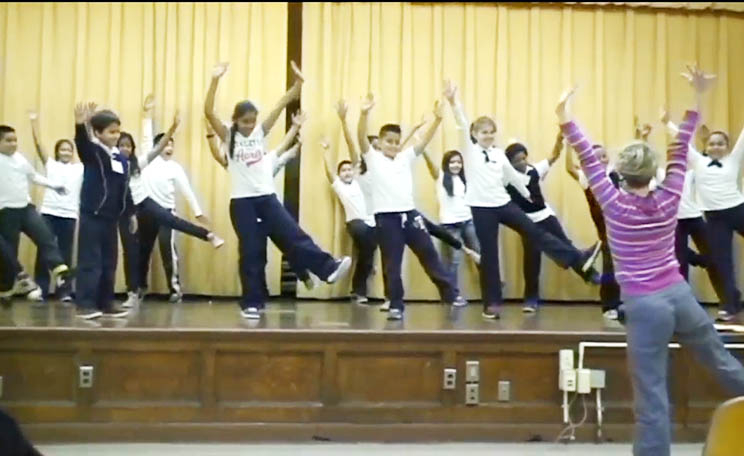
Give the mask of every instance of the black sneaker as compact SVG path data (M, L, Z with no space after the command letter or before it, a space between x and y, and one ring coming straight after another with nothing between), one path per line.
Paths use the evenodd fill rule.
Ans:
M482 317L489 319L493 319L495 320L500 319L500 314L501 306L497 305L491 305L484 309L482 313Z
M85 320L90 320L101 317L103 315L102 312L96 309L82 308L77 308L76 317Z
M110 307L103 311L103 317L114 318L123 318L129 315L130 311L129 309L126 309L118 305L112 304Z
M395 308L391 308L388 313L387 320L396 321L402 320L403 316L403 311L400 309Z

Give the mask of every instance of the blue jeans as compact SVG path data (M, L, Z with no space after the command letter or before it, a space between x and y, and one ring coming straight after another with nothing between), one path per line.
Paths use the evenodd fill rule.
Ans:
M636 296L623 295L624 303L621 307L625 312L628 349L627 356L629 371L634 393L634 411L636 423L633 451L634 456L670 456L671 431L667 385L668 344L675 334L681 345L690 350L697 361L705 366L730 393L744 396L744 366L727 351L710 318L696 300L688 283L682 281L652 294Z
M480 245L475 230L474 224L472 219L467 221L453 224L442 224L446 231L461 242L467 247L480 254ZM462 262L463 255L464 253L462 249L456 249L443 243L441 252L444 265L456 280L459 285L459 275L458 277L459 266Z

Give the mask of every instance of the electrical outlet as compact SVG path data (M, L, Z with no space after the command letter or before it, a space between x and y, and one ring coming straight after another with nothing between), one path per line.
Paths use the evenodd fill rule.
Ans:
M577 371L573 369L571 370L561 370L559 377L559 388L561 391L574 392L576 391Z
M468 383L475 382L479 382L479 361L466 361L466 382Z
M93 366L88 365L84 365L79 367L79 388L92 388L93 384Z
M498 388L498 400L501 402L506 402L510 401L510 381L499 381Z
M448 390L454 390L456 387L456 369L452 368L445 368L444 370L443 389Z
M479 402L479 385L476 383L467 383L466 386L466 396L465 401L466 405L477 405Z

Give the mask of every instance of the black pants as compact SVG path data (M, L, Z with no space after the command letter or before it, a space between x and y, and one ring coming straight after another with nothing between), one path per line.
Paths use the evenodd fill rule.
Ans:
M720 302L724 302L725 298L725 294L717 267L717 263L712 261L711 250L711 245L709 241L708 227L703 217L686 219L679 219L676 230L675 245L676 256L680 265L680 272L686 280L688 280L690 259L694 258L700 264L704 265L712 285ZM689 248L689 239L691 236L699 252L700 253L696 253Z
M74 238L77 219L59 217L43 213L42 217L55 238L64 262L68 265L72 264ZM43 261L43 256L38 248L35 263L35 281L41 288L44 298L49 297L50 280L49 269ZM58 298L70 296L72 291L71 284L64 289L55 291Z
M130 219L124 216L119 219L118 225L119 227L119 234L123 250L123 257L125 280L128 292L136 292L140 289L139 278L139 261L140 251L139 230L133 234L129 230Z
M259 239L262 239L262 243L260 247L261 255L263 259L263 264L261 268L265 271L268 255L268 233L265 228L265 226L260 219L257 221L258 225L258 229L261 234ZM305 269L299 269L290 261L288 261L290 268L298 279L304 282L310 278L308 271ZM264 272L261 277L262 281L261 287L266 301L270 296L266 279L266 273Z
M501 207L471 207L476 231L481 247L481 254L480 281L484 307L503 304L503 300L500 279L498 232L500 224L508 226L527 238L529 243L536 246L563 268L577 266L581 259L581 252L572 245L564 240L560 239L540 228L528 218L524 212L512 201Z
M4 411L0 409L0 454L4 456L42 456L24 436L17 422L9 415Z
M206 241L209 233L207 229L189 222L176 216L169 210L161 206L150 198L146 198L138 207L139 240L140 248L138 261L139 269L138 286L147 289L150 259L156 238L159 238L161 256L168 281L170 292L180 294L180 284L178 279L177 256L171 230L177 230Z
M736 285L733 260L732 243L734 230L744 237L744 204L732 208L716 211L708 211L704 214L707 221L708 234L712 263L720 279L721 301L724 310L732 314L738 313L741 309L741 294Z
M355 269L352 279L352 292L358 296L367 297L367 282L374 266L374 255L378 245L378 240L376 227L371 227L361 220L357 219L347 222L347 230L352 238L354 246L357 251L357 260Z
M617 310L622 303L620 287L615 278L614 271L614 265L606 235L604 238L600 236L600 241L602 241L601 253L602 255L602 277L600 285L600 299L602 306L602 313L611 310Z
M524 252L523 272L525 284L524 293L524 301L536 304L539 299L539 283L542 253L539 247L525 235L521 236ZM551 234L569 245L574 246L566 235L559 222L555 216L551 216L546 219L536 223L537 227Z
M0 292L7 292L13 287L15 279L22 270L22 267L17 259L10 244L0 234Z
M404 290L401 277L401 267L404 248L407 244L417 257L429 277L438 289L442 300L447 303L452 303L459 294L455 279L444 266L441 262L422 217L416 210L406 212L384 213L375 214L376 219L379 243L381 250L383 267L385 270L386 294L391 303L390 309L403 309Z
M76 283L76 303L79 308L105 310L111 307L114 295L115 276L118 254L117 231L117 221L103 218L93 215L81 213L80 217L77 278Z
M50 270L65 263L59 251L56 239L46 223L33 205L30 204L23 208L8 208L0 209L0 234L7 243L10 249L10 254L13 258L17 258L21 232L27 235L37 247L42 256L42 261ZM4 273L0 280L0 290L7 290L11 288L15 279L15 275L6 277Z
M261 196L232 199L230 203L230 214L233 227L238 237L240 254L239 267L242 291L241 308L254 307L262 308L265 303L265 290L266 236L267 234L287 258L296 270L308 270L323 280L327 279L337 266L333 257L321 250L299 226L278 200L275 194ZM259 227L258 217L262 220L263 228Z

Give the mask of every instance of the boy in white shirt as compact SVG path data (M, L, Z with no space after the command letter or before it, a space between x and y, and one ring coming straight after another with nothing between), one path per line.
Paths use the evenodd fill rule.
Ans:
M460 295L454 278L441 262L421 216L415 209L413 198L412 165L415 159L420 156L433 137L441 121L441 108L437 100L434 110L435 120L420 143L400 151L401 131L399 125L387 124L380 129L378 145L379 150L371 146L367 134L367 116L375 103L371 93L363 104L357 132L362 155L370 175L373 203L387 285L390 303L389 320L402 320L404 308L404 292L401 276L401 266L404 247L408 245L415 253L427 274L437 287L443 300L455 306L462 306L468 304Z
M29 191L29 181L49 188L61 194L67 193L63 186L55 185L37 173L23 155L17 151L17 137L14 129L5 125L0 125L0 195L0 235L6 242L10 249L7 255L16 259L21 232L29 236L43 254L43 262L52 272L52 276L58 288L68 287L70 272L61 255L53 234L31 203ZM17 274L4 273L0 275L0 297L7 299L12 295L11 291Z

